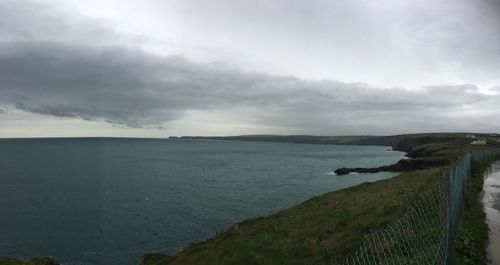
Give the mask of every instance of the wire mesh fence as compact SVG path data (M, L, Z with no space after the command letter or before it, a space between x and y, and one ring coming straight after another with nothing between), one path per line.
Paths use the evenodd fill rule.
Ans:
M485 149L471 152L458 159L450 168L441 171L439 179L427 189L408 207L408 211L402 217L380 229L373 230L366 234L363 243L353 254L344 260L343 265L353 265L378 264L397 265L406 264L410 265L439 264L448 265L451 261L451 252L457 228L463 209L463 202L466 185L471 176L471 158L484 162L490 161L500 155L500 149Z

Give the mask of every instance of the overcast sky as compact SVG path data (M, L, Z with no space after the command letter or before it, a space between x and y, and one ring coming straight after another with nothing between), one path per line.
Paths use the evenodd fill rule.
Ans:
M95 136L163 137L171 135L307 134L324 135L368 134L377 135L435 131L500 132L500 0L251 0L127 0L0 0L0 137Z

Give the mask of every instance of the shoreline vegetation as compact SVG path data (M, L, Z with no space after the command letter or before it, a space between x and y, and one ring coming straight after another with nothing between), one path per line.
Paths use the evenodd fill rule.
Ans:
M242 221L223 231L218 232L214 237L203 242L190 244L172 255L157 253L146 254L140 258L139 265L150 265L201 264L206 265L245 264L338 264L362 242L363 236L369 230L381 227L402 216L411 202L427 187L437 179L442 168L452 163L463 153L476 149L495 146L500 147L498 134L448 133L429 133L391 136L342 136L338 137L316 136L268 136L200 137L170 137L170 139L190 140L195 139L255 141L319 144L391 146L393 150L406 152L409 159L404 159L393 165L372 169L355 168L345 170L351 172L361 172L365 170L382 170L403 172L394 178L368 183L314 197L298 205L264 217ZM21 263L17 260L0 257L0 265L54 265L58 263ZM477 210L479 206L473 203L477 196L469 194L466 200L466 212ZM476 226L463 220L460 231ZM484 215L473 214L483 219L473 221L480 226L484 223ZM472 145L478 139L484 140L485 145ZM477 193L477 185L474 180L473 186Z
M487 264L487 252L486 250L488 242L488 226L486 222L486 215L481 198L483 193L484 175L491 165L495 160L483 163L472 160L471 170L472 174L466 188L464 200L464 210L463 215L458 227L454 250L452 254L453 264L460 265L474 265Z

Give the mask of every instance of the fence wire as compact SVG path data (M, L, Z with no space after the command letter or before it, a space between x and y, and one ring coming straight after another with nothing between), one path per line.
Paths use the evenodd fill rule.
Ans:
M404 264L413 265L447 265L451 263L451 252L457 228L463 209L463 202L466 185L471 176L471 158L483 162L488 162L500 155L500 149L485 149L474 151L463 156L451 167L441 172L439 179L427 189L408 207L408 211L403 216L380 229L373 230L366 234L363 243L353 254L344 260L343 265L400 265Z

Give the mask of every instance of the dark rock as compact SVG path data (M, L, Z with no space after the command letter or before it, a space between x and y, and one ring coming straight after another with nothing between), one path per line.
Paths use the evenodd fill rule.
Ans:
M140 259L140 265L147 264L155 264L160 261L168 257L167 255L159 253L150 253L143 255Z
M15 258L4 257L0 257L0 264L3 265L61 265L57 263L51 258L47 257L42 257L34 258L28 261L25 261L19 260Z
M33 265L60 265L60 264L55 262L52 258L46 257L39 257L37 258L32 259L26 264Z
M425 169L438 166L443 166L449 164L449 160L435 160L413 159L403 159L394 164L387 166L383 166L375 168L345 168L345 167L335 170L336 175L344 175L348 174L352 172L363 173L374 173L387 171L394 172L399 172Z

